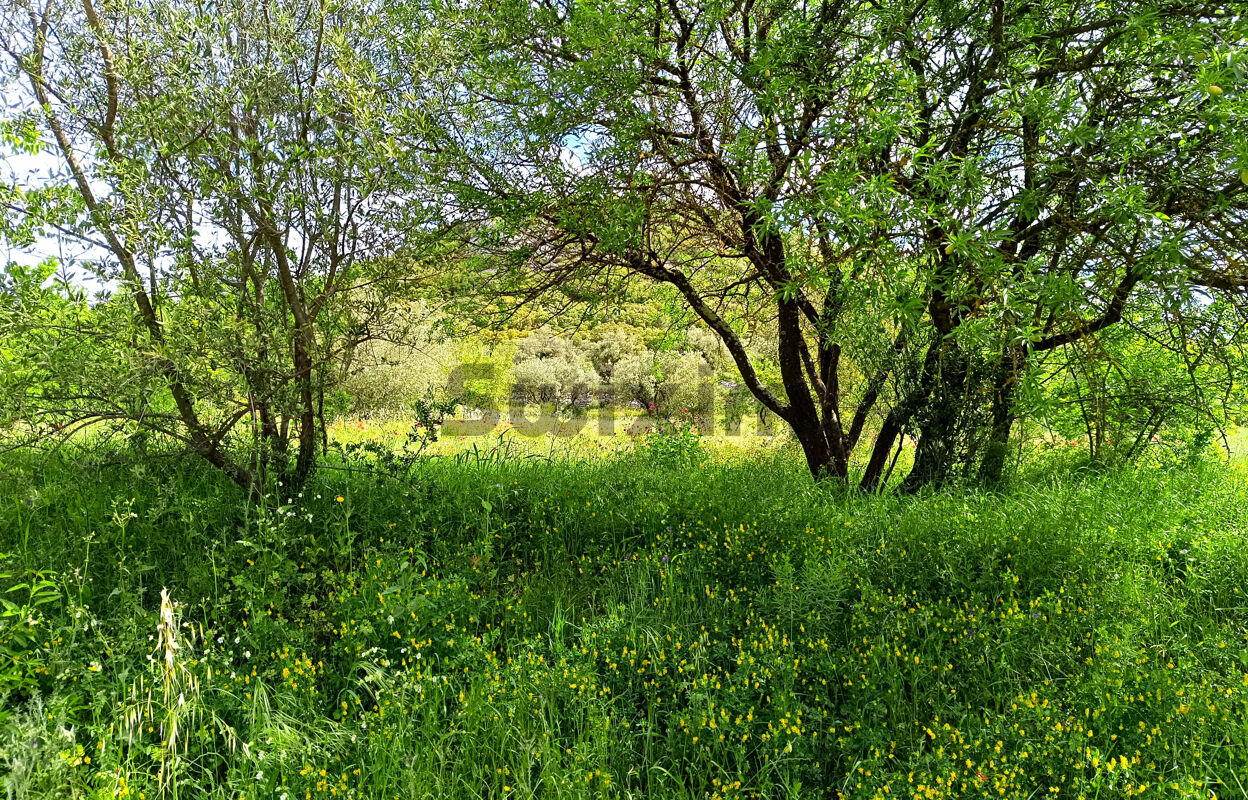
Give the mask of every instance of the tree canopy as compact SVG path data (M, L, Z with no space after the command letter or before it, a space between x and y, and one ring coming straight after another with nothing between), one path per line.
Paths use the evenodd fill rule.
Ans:
M476 252L489 261L488 284L527 299L562 290L592 302L608 301L618 283L645 278L673 286L701 321L722 338L752 393L793 428L813 473L844 477L873 410L886 403L863 484L874 486L896 436L912 428L921 442L912 484L942 479L956 460L955 451L988 418L985 476L999 476L1016 384L1041 355L1117 324L1131 304L1199 313L1214 293L1240 304L1248 277L1239 259L1248 200L1243 104L1245 19L1236 3L994 3L984 6L939 2L516 3L444 8L461 33L464 65L454 84L462 102L448 109L436 155L423 163L465 206L479 210ZM782 385L767 386L742 343L743 330L761 318L774 323ZM849 386L847 367L865 377Z

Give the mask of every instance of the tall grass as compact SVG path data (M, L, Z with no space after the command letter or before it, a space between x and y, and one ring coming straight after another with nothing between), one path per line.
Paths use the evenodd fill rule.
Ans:
M587 461L481 452L421 462L411 473L379 475L360 464L332 464L299 494L249 505L213 473L182 461L89 467L69 456L33 466L9 455L0 526L10 585L55 584L55 600L4 618L3 781L13 797L458 797L1014 797L1241 796L1248 765L1248 558L1244 553L1248 489L1244 467L1195 460L1112 471L1072 471L1072 462L1035 464L1012 491L994 494L955 489L920 497L866 496L811 484L787 454L709 460L669 446Z

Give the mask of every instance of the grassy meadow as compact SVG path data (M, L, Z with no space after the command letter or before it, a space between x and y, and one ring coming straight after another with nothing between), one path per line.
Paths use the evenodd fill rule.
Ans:
M128 460L119 451L71 452L38 463L7 455L0 519L6 572L0 774L10 797L364 798L1238 797L1248 772L1248 471L1243 460L1165 459L1123 470L1094 470L1063 450L1028 460L1028 480L1004 495L957 490L918 497L866 496L811 484L786 446L754 456L654 438L587 459L477 446L385 473L360 460L328 463L300 495L249 505L217 474L183 458Z
M0 575L0 800L1248 800L1248 0L769 2L262 0L255 2L4 0L0 11Z

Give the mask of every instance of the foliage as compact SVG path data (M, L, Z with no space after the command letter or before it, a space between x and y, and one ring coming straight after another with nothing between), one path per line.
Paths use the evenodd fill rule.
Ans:
M722 342L715 334L704 327L695 325L689 327L686 333L686 348L701 355L708 365L717 371L725 365L726 352Z
M390 148L373 99L380 88L370 60L380 42L369 4L340 3L312 8L281 1L207 8L178 2L62 5L20 1L5 7L0 45L5 54L6 130L31 133L4 142L15 155L37 153L50 168L3 186L5 215L0 234L20 248L55 235L108 292L91 306L82 292L46 285L11 264L3 334L21 376L7 385L26 424L68 429L105 423L175 439L257 496L273 478L296 484L306 479L324 442L324 391L337 378L340 350L364 333L381 307L373 300L402 292L394 274L419 248L417 228L437 238L420 203L386 203L396 189L375 177Z
M463 102L438 111L439 146L418 163L460 207L476 210L464 229L470 278L458 288L478 295L482 319L506 319L520 306L612 308L637 282L659 284L722 341L747 388L801 441L812 475L846 478L856 446L872 450L864 487L877 485L894 443L909 433L921 445L906 487L915 489L976 468L995 483L1019 408L1014 394L1052 350L1071 347L1120 322L1129 309L1194 308L1214 293L1242 306L1245 186L1243 4L995 2L983 7L952 2L722 4L593 2L558 5L505 0L493 4L441 4L441 18L457 38L457 55L438 78ZM746 342L761 328L769 331L782 394L764 379Z
M614 376L615 367L623 359L643 349L644 341L640 331L626 325L608 323L594 328L583 340L582 346L604 384L610 385Z
M338 412L359 417L377 417L402 411L418 400L446 387L448 375L464 353L450 342L441 339L430 324L423 320L413 321L410 316L392 311L381 321L390 325L372 339L358 343L344 360L343 368L346 375L336 387L342 398ZM396 320L409 323L396 330L393 324ZM423 310L416 315L422 318L432 314Z
M661 419L654 430L648 434L642 444L642 450L649 462L664 466L682 468L696 468L702 466L708 458L707 450L701 441L700 434L704 423L692 414L687 413L674 419Z
M705 413L710 410L715 398L712 370L700 353L692 352L665 351L655 352L646 350L629 355L619 361L615 368L613 386L617 399L626 399L642 405L652 414L665 418L692 411Z
M43 572L35 571L16 581L11 574L0 573L0 581L4 586L4 593L0 598L0 696L23 695L37 684L37 676L45 669L38 656L41 635L46 637L46 607L61 600L58 586ZM8 561L12 556L0 554L0 563ZM0 720L6 715L0 712Z
M1093 459L1108 463L1141 457L1150 447L1181 446L1183 442L1205 431L1206 439L1216 431L1220 437L1244 412L1244 395L1238 383L1244 370L1243 322L1232 309L1217 301L1190 308L1132 315L1123 325L1082 342L1078 351L1046 363L1047 386L1030 388L1028 400L1036 404L1026 412L1045 421L1059 437L1084 440Z
M461 402L459 397L436 397L431 394L415 400L411 406L413 421L397 446L390 443L378 443L374 437L366 442L344 442L334 441L331 445L349 462L371 460L379 476L398 477L406 476L425 454L427 449L438 441L441 428L447 417L453 414Z
M47 4L16 0L3 11L4 81L14 100L0 118L0 143L13 174L0 188L0 237L22 251L56 241L67 262L9 266L2 284L3 419L32 445L100 425L141 452L155 442L194 451L252 494L305 481L328 446L327 415L398 410L445 376L415 351L470 340L484 323L519 331L578 331L567 347L526 349L480 393L464 379L461 394L489 414L504 378L516 380L518 400L585 406L597 381L664 413L707 404L686 391L693 353L735 382L800 442L812 475L845 481L866 451L860 486L878 489L906 438L919 444L903 485L911 490L969 475L999 485L1017 420L1038 421L1055 403L1034 390L1064 370L1094 449L1167 420L1222 426L1234 404L1233 358L1243 341L1248 153L1244 148L1245 6L1137 0L1122 5L1000 0L982 8L954 2L734 4L342 2L310 8L286 0L208 8L183 2ZM1146 398L1141 376L1106 372L1105 352L1146 349L1168 388ZM106 291L93 299L67 275L72 261ZM440 317L435 324L411 324L414 307ZM1201 390L1210 374L1227 392Z
M1248 322L1248 3L896 0L892 2L495 1L9 2L1 6L0 240L22 254L0 276L0 780L9 798L710 798L1215 797L1243 793L1248 767L1248 476L1242 450ZM779 419L791 435L723 443L754 409L758 435ZM715 401L726 395L729 436L708 436ZM598 426L581 436L598 389ZM52 242L59 259L30 258Z
M570 340L548 333L534 333L519 341L515 356L512 391L519 397L532 402L553 402L567 404L582 404L588 401L598 382L596 374L588 358Z

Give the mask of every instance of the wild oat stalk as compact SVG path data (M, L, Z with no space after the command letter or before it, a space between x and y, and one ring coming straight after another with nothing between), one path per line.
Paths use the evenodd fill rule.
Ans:
M187 647L179 641L177 619L174 606L167 589L162 588L159 620L157 628L157 654L162 685L164 720L162 726L163 742L158 751L160 760L159 785L162 794L176 794L176 773L178 765L178 749L182 727L189 723L201 707L198 680L186 667L180 655Z

